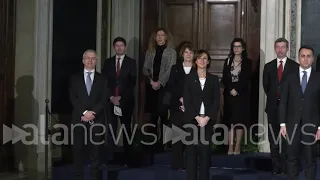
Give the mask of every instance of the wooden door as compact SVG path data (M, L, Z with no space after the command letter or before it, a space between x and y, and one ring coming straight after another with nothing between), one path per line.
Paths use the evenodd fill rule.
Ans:
M195 48L208 50L210 52L212 60L209 71L214 74L221 75L224 60L229 53L230 48L230 44L233 38L237 37L241 37L241 18L242 0L162 0L160 5L160 26L168 28L172 35L176 46L182 41L191 41Z
M15 38L15 0L1 0L0 3L0 126L1 124L0 131L0 171L7 171L13 169L13 154L12 145L10 142L4 145L2 144L3 134L2 130L4 124L10 127L13 122L14 110L14 70Z
M248 57L253 60L254 68L259 57L260 47L260 10L261 0L142 0L141 7L141 18L140 35L141 39L140 58L140 65L139 69L142 69L143 62L147 44L147 40L150 36L150 32L154 30L156 26L166 28L172 33L174 44L176 47L183 41L190 41L196 49L204 49L210 52L212 60L209 72L217 75L221 77L225 58L228 56L230 49L230 44L234 37L243 37L247 44ZM141 75L140 83L139 100L139 110L142 112L139 118L143 120L144 86L144 79ZM252 95L254 99L258 99L258 95Z

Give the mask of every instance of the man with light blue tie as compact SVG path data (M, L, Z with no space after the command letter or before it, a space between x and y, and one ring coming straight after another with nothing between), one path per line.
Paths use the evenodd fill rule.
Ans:
M297 179L300 171L300 156L304 154L305 164L304 174L307 180L315 180L317 163L317 152L316 141L320 139L320 74L312 69L312 65L314 61L314 51L312 47L304 46L299 49L299 60L300 66L296 71L296 72L289 75L286 80L280 96L281 97L279 107L280 132L283 137L285 137L288 144L287 153L288 157L287 162L287 174L291 180Z
M84 180L84 162L86 157L90 157L91 169L91 180L102 180L102 174L98 167L99 163L98 158L100 147L104 142L104 134L106 130L104 126L105 122L105 108L107 103L108 91L107 80L100 73L95 71L97 60L97 56L94 50L90 49L84 52L82 61L84 65L84 70L81 72L76 74L71 77L69 90L70 96L70 100L73 106L72 119L72 123L73 125L71 142L74 148L74 162L76 169L76 180ZM85 150L86 146L89 147L89 154Z

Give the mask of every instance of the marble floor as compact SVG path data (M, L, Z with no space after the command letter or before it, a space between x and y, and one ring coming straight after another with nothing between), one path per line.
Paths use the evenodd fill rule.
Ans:
M45 180L44 175L43 173L0 173L0 179L3 180Z

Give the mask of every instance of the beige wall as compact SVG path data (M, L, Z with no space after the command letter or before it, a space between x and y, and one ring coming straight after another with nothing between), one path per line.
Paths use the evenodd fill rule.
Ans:
M35 98L34 100L33 91L34 78L33 76L34 72L35 52L35 29L36 9L35 0L29 0L27 1L16 1L17 5L17 9L16 11L17 15L16 22L16 41L15 64L15 84L16 88L15 95L15 113L14 124L19 127L21 127L25 124L34 123L36 122L36 114L37 104ZM15 144L14 149L15 153L15 157L17 161L15 166L19 167L19 162L21 162L25 171L34 171L37 169L36 162L36 150L36 146L32 146L24 145L20 141L20 143ZM20 164L20 168L22 167Z

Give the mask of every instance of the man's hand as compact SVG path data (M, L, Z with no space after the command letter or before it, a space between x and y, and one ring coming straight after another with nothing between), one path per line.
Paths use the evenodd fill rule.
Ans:
M230 92L231 95L234 96L238 95L237 91L234 89L233 88Z
M87 111L84 115L85 118L91 120L95 118L95 115L96 113L92 111Z
M318 129L316 133L316 140L320 140L320 129Z
M85 116L82 116L81 119L82 121L87 122L93 119L86 118Z
M183 97L182 96L179 100L183 106L184 103L183 100Z
M117 106L121 104L120 103L121 96L117 96L113 97L110 99L113 104Z
M285 139L287 134L286 127L287 126L281 126L280 131L281 134ZM317 131L317 133L318 133L318 132Z

